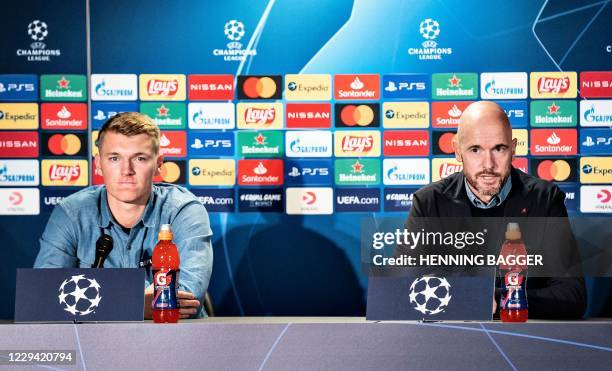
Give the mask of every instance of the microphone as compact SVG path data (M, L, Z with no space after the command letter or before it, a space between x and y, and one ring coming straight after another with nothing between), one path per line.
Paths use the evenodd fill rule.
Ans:
M102 234L96 242L96 252L95 261L91 268L102 268L105 260L113 248L113 240L111 236L106 234Z

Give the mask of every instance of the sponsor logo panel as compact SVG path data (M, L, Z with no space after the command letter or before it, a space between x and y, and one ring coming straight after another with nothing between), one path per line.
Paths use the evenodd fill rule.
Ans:
M41 193L40 204L42 213L48 213L52 212L56 205L58 205L65 198L78 191L74 189L64 189L46 188L42 188Z
M285 152L287 157L332 157L332 133L329 131L287 131L285 134Z
M41 129L62 130L87 130L87 105L84 103L41 103Z
M414 193L420 188L384 188L384 211L389 212L405 212L409 211L412 205Z
M188 131L188 153L189 157L206 157L229 156L234 156L234 132L213 132L215 131L206 132Z
M42 186L88 186L88 169L89 165L87 160L42 160L41 164L42 170Z
M42 101L83 101L87 100L87 83L85 75L41 75L40 82L40 96Z
M295 160L289 159L285 161L285 174L284 179L287 186L318 185L330 185L333 181L332 175L333 171L331 159L313 159Z
M241 131L237 132L238 140L238 155L246 158L261 157L282 157L284 152L284 133L281 131L267 131Z
M42 132L42 142L46 144L42 148L42 157L67 156L87 157L87 132L62 133Z
M234 76L229 74L227 75L187 75L187 82L188 96L189 100L230 100L234 99Z
M532 174L542 179L555 182L577 182L577 172L578 162L576 158L548 158L546 159L530 158L530 169Z
M189 184L195 186L234 186L236 177L235 164L235 160L231 159L210 159L202 160L192 159L188 161L189 173Z
M336 212L376 212L380 211L380 189L376 188L357 188L343 189L336 189L335 196L335 208Z
M388 128L428 128L430 119L429 108L429 104L426 102L383 102L383 127Z
M239 212L283 212L284 201L282 188L269 188L265 189L238 189L238 208Z
M580 186L580 211L583 213L612 213L612 185L603 185L599 186Z
M380 156L381 150L381 140L379 131L367 131L335 131L334 136L334 153L336 157L376 157Z
M424 185L430 183L429 159L423 158L413 159L383 159L383 183L386 185Z
M39 135L37 131L25 132L5 131L7 132L0 132L0 158L34 158L38 157L39 151Z
M456 131L432 131L433 151L433 155L454 155L453 141Z
M612 71L589 71L580 73L580 96L584 98L612 98Z
M515 156L527 156L529 149L528 129L513 129L512 132L513 139L517 139L517 144L515 152Z
M239 100L278 100L282 98L282 75L240 75L238 78L238 91L237 96Z
M285 99L288 101L293 101L297 100L304 101L311 101L330 100L332 95L331 79L331 75L327 74L287 74L285 77Z
M91 99L94 101L134 101L138 99L138 90L137 75L133 74L92 74L90 88Z
M192 189L191 191L205 207L208 212L234 212L235 208L234 189Z
M335 127L342 127L359 128L366 127L380 127L380 103L374 103L372 104L335 104Z
M575 101L563 100L543 100L541 101L531 101L531 112L530 116L531 126L536 127L573 127L577 125L577 105Z
M160 153L166 157L185 157L187 152L187 137L185 131L162 131L160 137Z
M565 195L565 199L564 201L566 208L568 212L573 212L578 211L579 205L578 199L579 197L579 190L577 186L571 185L560 185L559 188L563 191Z
M427 130L407 130L403 131L383 131L383 156L428 156L430 152L429 133Z
M582 129L580 132L580 154L612 154L612 129Z
M0 215L39 215L40 211L39 188L4 188L0 190Z
M286 212L290 215L328 215L333 213L333 192L332 188L315 187L303 188L290 188L292 187L286 189Z
M463 164L454 158L432 158L432 182L434 182L447 177L455 173L463 170Z
M527 83L528 81L526 72L513 72L501 73L482 73L480 83L482 99L526 99L528 95Z
M435 100L473 100L478 98L478 75L475 73L438 73L432 75L432 98Z
M577 76L576 72L532 72L530 75L530 94L531 98L577 98Z
M573 155L577 154L577 131L574 129L532 129L530 132L531 154L535 156L549 155Z
M424 74L395 74L393 75L383 75L383 98L393 100L427 100L430 96L430 79L428 75Z
M380 159L365 159L337 159L334 164L335 180L335 184L340 185L375 185L380 184Z
M501 100L496 102L500 105L505 112L509 119L510 123L513 128L518 128L527 127L529 119L528 109L528 105L527 101L511 101L513 100L505 101Z
M139 96L141 101L150 101L154 100L161 101L183 101L186 97L186 77L182 74L141 74L139 81Z
M463 112L473 101L455 101L451 102L431 102L432 118L431 123L433 128L455 128L459 125L459 120Z
M349 74L345 75L334 75L334 97L338 100L346 100L350 99L355 100L378 100L380 97L380 77L376 74Z
M286 128L331 128L331 103L286 103Z
M151 118L157 125L161 129L185 129L187 120L186 106L184 103L172 102L157 103L148 102L140 104L140 112L145 114Z
M523 157L515 157L512 161L512 166L517 169L518 169L527 174L529 174L529 163L527 158Z
M35 186L39 185L39 164L38 160L0 160L0 186Z
M580 157L580 183L612 183L612 157Z
M235 108L233 103L188 103L188 127L191 129L208 129L212 130L231 129L235 128Z
M612 100L582 100L580 103L580 125L586 127L612 127Z
M38 80L37 75L13 75L8 74L4 75L0 75L0 101L36 101L38 97Z
M119 113L124 112L133 112L138 111L138 104L134 102L108 103L99 103L93 102L91 107L91 111L92 129L98 129L108 120Z
M253 186L272 185L283 185L283 161L279 159L246 159L244 160L238 160L238 184L244 186L255 185Z
M0 103L0 130L11 129L38 129L39 122L38 108L38 104L34 103Z
M160 174L153 179L154 182L160 182L176 184L186 184L186 160L165 160L161 168Z
M95 163L95 159L91 162L92 180L92 184L95 185L99 185L104 184L104 179L102 173L100 169L96 167Z
M237 124L239 129L283 129L283 103L237 103Z

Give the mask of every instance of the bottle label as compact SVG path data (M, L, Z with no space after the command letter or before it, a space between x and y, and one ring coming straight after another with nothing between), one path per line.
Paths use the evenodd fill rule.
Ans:
M178 309L179 307L177 297L178 288L179 270L165 269L161 269L157 270L153 270L154 292L154 297L152 303L152 310L159 310Z
M503 273L502 286L502 295L500 303L500 309L526 309L528 308L525 283L525 272L521 271L507 271Z

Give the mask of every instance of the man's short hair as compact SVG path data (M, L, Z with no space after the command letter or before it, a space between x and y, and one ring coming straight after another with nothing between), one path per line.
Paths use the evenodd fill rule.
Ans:
M149 116L136 112L124 112L116 115L111 118L104 124L100 130L96 142L96 144L100 150L104 139L104 137L108 132L112 132L124 135L129 137L144 134L151 138L155 154L159 153L160 133L159 128Z

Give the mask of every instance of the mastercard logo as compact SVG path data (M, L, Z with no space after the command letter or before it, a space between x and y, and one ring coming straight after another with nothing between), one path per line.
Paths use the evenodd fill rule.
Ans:
M157 182L176 183L185 184L185 174L184 170L185 166L185 161L169 161L163 163L161 169L159 176L155 177L154 181Z
M575 181L576 175L574 170L576 167L575 159L548 159L544 160L535 160L536 164L532 164L531 168L535 170L537 176L542 179L550 181L563 182L570 182Z
M281 89L278 87L282 86L282 80L280 75L278 76L239 76L238 79L239 90L238 97L240 99L281 99Z
M47 150L49 152L42 155L59 156L67 155L66 156L84 155L85 148L83 144L85 140L83 136L79 134L75 134L71 133L67 134L62 134L58 133L56 134L47 135L46 141L47 143Z
M454 154L454 151L452 143L456 132L446 132L434 131L433 134L434 143L436 143L433 149L434 155L449 155Z
M380 108L379 104L336 104L336 113L335 115L337 127L367 127L365 126L376 127L380 126L380 121L379 116Z

